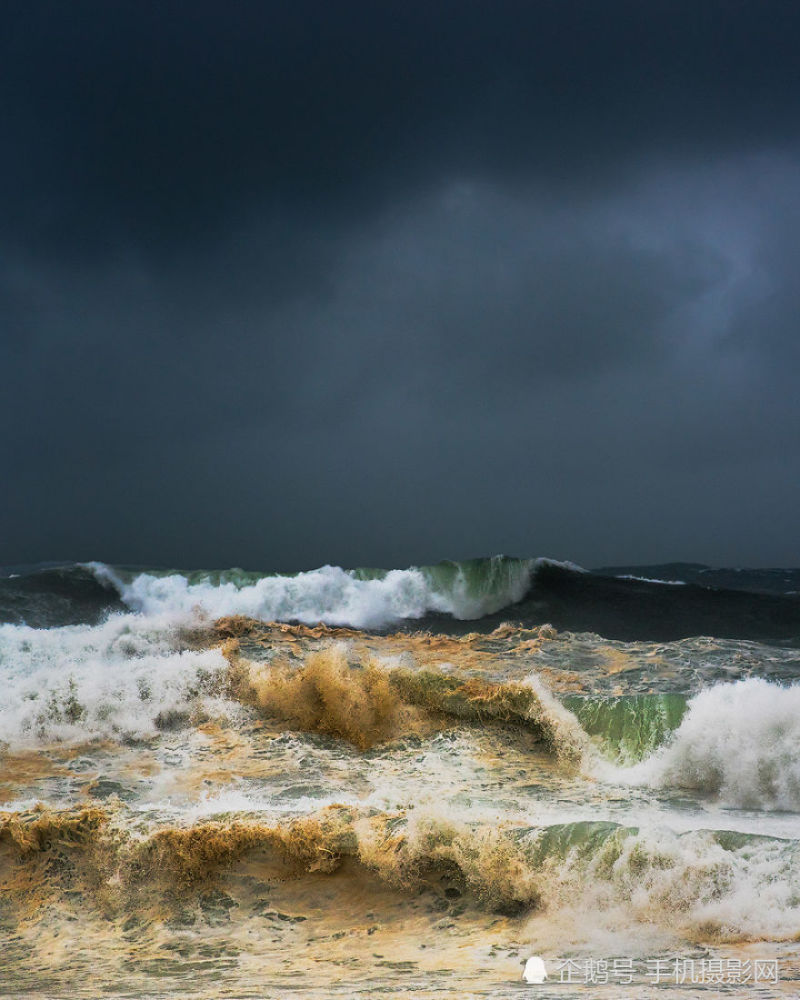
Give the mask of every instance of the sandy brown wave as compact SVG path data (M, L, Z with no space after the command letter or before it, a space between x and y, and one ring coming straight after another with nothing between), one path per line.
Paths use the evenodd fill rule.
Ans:
M460 894L468 895L479 906L494 912L518 912L538 906L540 894L522 853L508 833L494 829L475 829L443 818L426 817L407 824L399 814L368 815L344 806L332 806L286 823L269 824L245 821L207 822L188 827L162 827L141 838L118 824L112 814L98 808L0 814L0 854L4 855L3 888L13 894L22 868L40 879L39 890L63 891L65 875L71 888L77 880L93 892L102 886L101 898L108 906L113 895L124 906L158 892L173 898L209 885L233 866L249 858L258 861L266 878L283 880L311 873L333 874L348 859L393 888L412 892L438 885L443 879Z
M332 648L310 654L300 668L284 662L274 665L250 664L239 657L236 645L229 641L223 649L231 665L231 691L237 699L257 708L265 714L287 721L300 730L321 733L344 739L363 750L397 734L402 703L386 672L371 661L359 669L351 668L342 649Z
M357 664L349 662L344 646L334 645L310 654L299 664L284 660L265 664L244 659L236 638L228 638L221 647L230 665L230 692L232 696L271 717L281 718L300 730L336 736L365 749L409 731L419 723L421 714L430 718L450 718L481 725L492 722L514 724L532 733L558 758L574 762L580 759L586 747L586 738L577 721L533 677L524 682L495 682L429 668L386 667L370 657Z
M163 919L237 878L256 899L277 885L296 882L299 895L308 879L345 878L356 882L360 897L392 890L404 896L412 908L422 895L433 910L454 900L474 911L516 916L545 908L555 911L582 898L589 909L623 908L634 918L673 927L695 940L740 941L768 939L797 939L797 913L790 904L772 915L755 903L743 910L736 892L736 878L762 879L758 866L749 872L747 858L722 849L713 841L679 843L647 839L634 830L619 829L577 843L568 855L556 836L540 840L520 830L489 823L466 822L454 815L421 809L391 813L334 805L291 821L270 823L246 818L197 823L191 826L164 825L142 833L130 825L130 814L121 808L0 813L0 924L11 911L16 922L29 920L59 900L76 898L108 920L135 914L138 919ZM774 852L766 851L760 863L775 864ZM760 883L769 892L769 879Z

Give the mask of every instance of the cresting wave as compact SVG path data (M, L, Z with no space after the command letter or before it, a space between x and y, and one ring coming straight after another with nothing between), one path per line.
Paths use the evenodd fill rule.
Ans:
M488 559L444 563L430 567L384 570L346 570L334 565L292 575L259 575L238 570L215 573L128 573L99 563L89 564L98 580L114 586L129 609L148 615L204 616L213 619L231 615L242 615L267 621L297 621L309 624L347 625L356 628L378 628L403 619L418 619L431 612L445 613L462 620L475 620L521 600L530 587L531 575L541 560L514 559L498 556Z
M310 655L300 667L287 664L257 664L241 659L235 639L222 647L231 665L230 691L236 699L292 723L302 731L319 732L345 739L362 749L408 732L413 724L408 708L481 725L493 722L511 723L530 731L559 760L578 762L588 746L585 735L572 714L559 703L533 673L519 682L493 683L470 677L460 677L440 671L386 666L373 660L354 666L348 662L345 646L336 646Z
M126 825L124 812L94 807L58 812L43 810L0 814L0 847L9 903L13 905L21 884L29 896L31 881L19 878L27 870L42 893L64 891L88 895L91 906L105 911L107 919L131 920L131 914L148 908L184 910L196 904L199 894L242 865L250 887L312 875L358 877L367 893L372 879L402 893L427 893L462 912L465 904L496 913L515 915L542 909L554 911L579 899L589 912L623 908L636 919L672 926L678 923L690 939L713 941L791 937L800 933L800 902L796 891L800 870L799 843L712 830L675 834L660 830L638 830L611 823L583 822L544 827L478 826L448 812L421 808L392 814L335 805L284 823L271 823L245 816L187 826L156 827L139 834ZM47 885L40 883L41 871L52 873Z
M687 708L687 697L677 693L651 694L610 697L582 696L567 696L562 699L564 706L572 713L588 736L594 738L596 747L602 755L617 763L630 764L641 761L670 740L681 722Z
M741 808L800 811L800 685L782 686L757 677L728 684L718 684L700 692L688 702L685 715L667 744L633 768L613 770L613 777L635 784L686 789L717 798L727 805Z

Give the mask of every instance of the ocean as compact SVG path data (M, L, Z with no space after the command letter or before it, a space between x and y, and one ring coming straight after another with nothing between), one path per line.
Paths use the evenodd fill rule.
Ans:
M4 997L269 998L386 997L796 997L800 991L800 569L716 569L689 563L585 569L568 562L498 557L401 569L322 568L290 575L230 570L193 572L89 563L6 567L0 573L0 994Z

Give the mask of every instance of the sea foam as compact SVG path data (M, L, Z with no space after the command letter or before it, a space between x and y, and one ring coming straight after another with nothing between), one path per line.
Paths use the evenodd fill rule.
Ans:
M736 682L715 685L702 691L690 699L684 718L668 743L640 764L627 769L613 768L614 779L656 787L689 789L711 796L732 807L800 811L800 685L782 686L756 677ZM610 769L600 764L600 770L610 774Z
M331 565L293 575L270 575L253 578L252 573L229 579L180 573L158 574L144 572L132 577L102 563L89 564L100 581L112 584L130 609L147 615L202 616L212 619L230 615L242 615L268 621L297 621L307 624L347 625L356 628L378 628L403 619L418 619L431 612L447 613L464 620L477 619L522 599L527 591L536 566L545 560L515 560L496 557L471 563L447 563L438 566L380 571L347 570Z
M12 745L43 740L81 740L96 737L141 737L154 734L164 720L191 713L219 695L227 675L227 662L218 649L178 650L176 629L166 620L118 614L99 626L68 626L43 630L13 625L0 625L0 668L5 692L0 707L0 740Z

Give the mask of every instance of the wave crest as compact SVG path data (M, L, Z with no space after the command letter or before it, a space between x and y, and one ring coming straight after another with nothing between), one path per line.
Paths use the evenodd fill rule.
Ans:
M614 774L636 784L689 789L717 797L730 807L800 811L800 684L786 687L758 678L749 678L732 683L719 684L700 692L689 700L686 714L668 744L646 760L627 771L618 771Z
M444 613L463 620L474 620L521 600L529 588L536 561L497 557L460 562L447 562L428 567L388 570L347 570L331 565L298 574L258 576L238 570L212 574L152 573L129 574L98 562L89 565L100 582L114 586L129 609L148 615L171 614L175 616L217 618L239 614L265 621L297 621L308 624L348 625L357 628L378 628L403 619L419 619L431 612Z
M491 721L517 725L533 733L559 759L570 762L579 761L589 744L575 717L555 699L534 674L519 682L492 682L431 669L414 669L398 666L388 667L370 659L360 665L349 665L343 644L313 653L299 666L288 663L259 664L241 658L237 639L228 639L221 647L231 666L230 692L241 701L271 715L291 722L301 729L341 737L363 749L399 734L410 726L408 708L480 724Z

